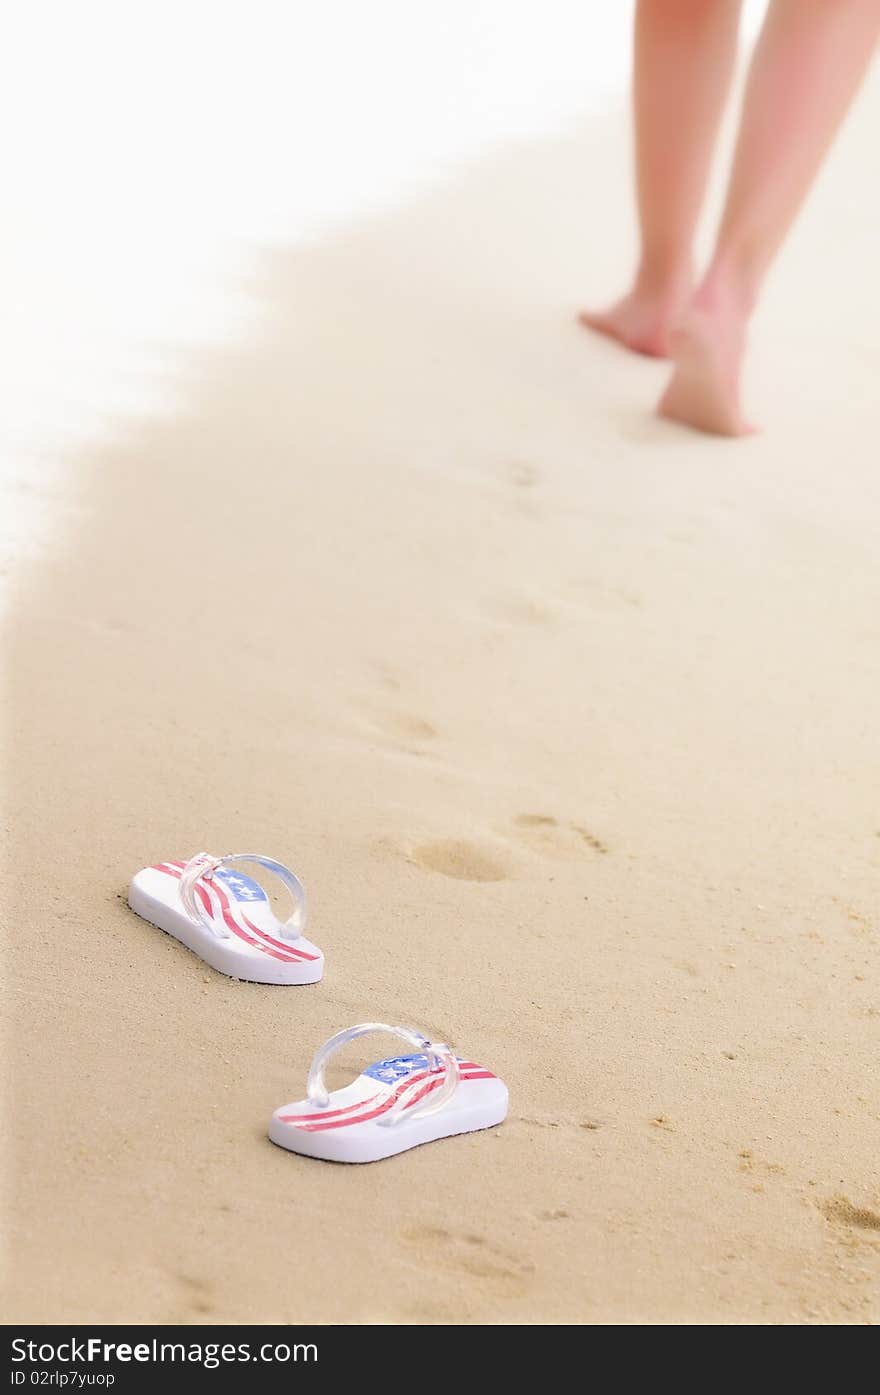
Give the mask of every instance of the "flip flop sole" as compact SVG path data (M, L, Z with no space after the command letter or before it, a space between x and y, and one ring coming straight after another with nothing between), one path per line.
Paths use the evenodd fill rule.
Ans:
M428 1071L425 1057L411 1056L374 1064L349 1086L331 1094L326 1108L318 1110L310 1099L283 1106L273 1114L269 1127L269 1139L283 1148L312 1158L347 1163L363 1163L381 1160L427 1143L454 1135L486 1129L503 1122L508 1112L508 1089L500 1079L472 1061L459 1061L460 1078L453 1094L440 1111L407 1119L407 1109L413 1108L442 1083L442 1073ZM421 1085L393 1123L384 1122L403 1094ZM397 1084L388 1081L388 1067L397 1068Z
M196 890L208 914L227 930L223 939L200 922L191 920L180 902L179 883L184 861L170 861L140 870L129 886L128 904L136 914L182 943L208 965L224 975L245 981L281 985L299 985L320 981L325 961L319 948L302 936L291 942L278 939L276 922L265 892L257 882L241 874L218 870L210 882L197 884Z

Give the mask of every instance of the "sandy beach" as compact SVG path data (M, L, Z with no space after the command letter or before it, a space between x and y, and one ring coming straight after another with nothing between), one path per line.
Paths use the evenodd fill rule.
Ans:
M7 1076L7 1321L141 1322L850 1323L880 1322L880 895L880 631L877 184L869 180L880 95L876 78L867 87L776 273L756 327L748 401L764 432L742 443L700 438L650 416L668 370L585 334L574 314L621 287L631 256L625 120L611 115L559 138L510 145L401 206L302 247L256 255L246 292L260 312L242 340L168 358L178 410L119 422L112 440L78 453L46 502L56 523L51 547L17 565L5 635ZM333 1031L366 1018L415 1024L496 1071L511 1089L506 1124L357 1169L298 1159L267 1141L270 1112L302 1094L311 1053ZM158 859L246 847L289 862L311 892L310 933L328 956L321 986L286 989L229 982L130 912L124 898L131 873Z

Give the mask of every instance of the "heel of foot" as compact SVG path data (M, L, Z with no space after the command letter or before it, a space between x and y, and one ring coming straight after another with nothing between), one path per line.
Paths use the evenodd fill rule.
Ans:
M714 323L711 317L699 311L693 311L674 334L672 345L674 364L673 374L656 410L662 417L710 434L733 437L750 434L754 429L744 420L739 403L738 379L744 339L741 327L732 328Z

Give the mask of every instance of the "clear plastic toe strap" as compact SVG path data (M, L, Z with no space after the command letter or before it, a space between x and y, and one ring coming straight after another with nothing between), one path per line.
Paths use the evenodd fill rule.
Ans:
M459 1066L457 1058L447 1045L431 1041L422 1034L412 1029L373 1022L359 1024L339 1032L318 1049L311 1064L307 1084L307 1095L310 1102L319 1108L327 1107L330 1098L326 1088L324 1075L327 1062L341 1047L362 1036L374 1033L385 1033L400 1037L419 1053L427 1055L429 1072L443 1072L442 1083L433 1087L418 1104L412 1103L414 1096L404 1085L398 1104L378 1121L384 1126L395 1125L403 1116L409 1121L435 1113L444 1107L456 1089L459 1079ZM418 1099L418 1091L425 1089L424 1076L419 1072L420 1078L412 1087Z
M286 940L294 940L302 935L307 920L307 899L304 886L292 871L276 860L255 854L232 854L219 857L203 852L197 854L187 862L182 872L179 887L180 899L187 914L191 919L204 925L220 938L229 938L231 933L221 918L215 918L206 907L201 897L195 893L200 882L208 887L219 869L235 862L251 862L259 865L275 875L285 886L293 899L293 911L286 922L280 922L275 917L274 933Z

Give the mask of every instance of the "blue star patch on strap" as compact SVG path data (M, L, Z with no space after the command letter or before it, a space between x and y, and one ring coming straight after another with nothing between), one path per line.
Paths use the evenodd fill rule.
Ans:
M255 880L237 871L222 868L215 871L215 877L222 882L233 899L239 902L247 902L268 901L267 893Z
M429 1070L428 1058L426 1054L413 1054L389 1058L375 1063L364 1069L364 1074L385 1084L393 1085L413 1074Z

